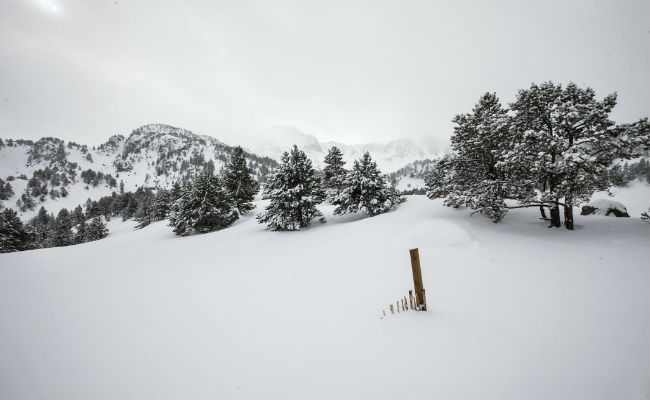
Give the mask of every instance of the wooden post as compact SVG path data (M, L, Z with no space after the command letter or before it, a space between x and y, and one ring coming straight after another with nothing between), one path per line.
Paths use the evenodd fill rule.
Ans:
M413 297L412 290L409 290L409 300L411 309L414 310L416 309L415 306L413 299Z
M416 302L420 309L426 311L426 307L424 297L424 289L422 279L419 256L419 252L417 248L410 250L411 263L416 297Z
M396 304L397 312L400 313L400 309L399 300Z
M391 314L394 314L394 308L392 304L391 303L390 308Z
M407 301L406 302L406 298L404 295L403 302L403 303L405 311L409 309Z

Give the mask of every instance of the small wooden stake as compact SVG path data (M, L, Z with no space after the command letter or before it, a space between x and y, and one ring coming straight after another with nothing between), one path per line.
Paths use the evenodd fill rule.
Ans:
M400 313L400 311L399 300L396 304L397 312Z
M411 249L410 252L414 285L416 297L416 302L421 310L426 311L424 296L424 289L422 279L422 275L420 266L419 253L418 248L414 249Z
M392 304L391 303L390 308L391 314L394 314L394 309Z
M412 290L409 290L409 300L411 309L413 310L415 309L413 301Z
M422 294L424 301L424 305L423 310L425 311L427 310L426 301L426 296L425 291L423 288Z

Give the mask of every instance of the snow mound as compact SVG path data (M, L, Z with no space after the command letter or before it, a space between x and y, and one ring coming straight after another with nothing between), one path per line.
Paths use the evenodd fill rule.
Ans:
M629 217L626 207L620 202L609 199L595 199L583 207L582 210L581 215L602 214L608 216L613 215L617 217Z

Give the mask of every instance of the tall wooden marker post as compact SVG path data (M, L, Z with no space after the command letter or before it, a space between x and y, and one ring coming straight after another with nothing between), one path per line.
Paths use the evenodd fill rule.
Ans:
M417 304L421 310L426 311L426 303L421 270L420 264L419 253L418 249L410 249L410 255L412 268L413 278Z

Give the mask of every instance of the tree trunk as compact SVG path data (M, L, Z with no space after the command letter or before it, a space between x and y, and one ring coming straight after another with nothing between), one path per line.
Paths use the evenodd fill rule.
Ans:
M545 206L539 206L540 211L541 215L541 217L543 220L547 220L548 219L546 215L546 213L544 207Z
M565 223L565 228L569 230L574 230L574 229L573 206L571 198L566 198L564 209Z
M550 226L548 227L560 227L561 225L560 212L559 206L556 202L552 208L551 206L550 213Z

